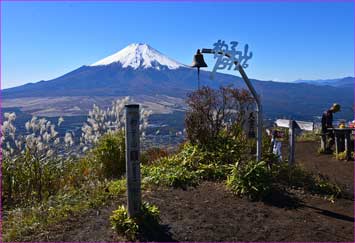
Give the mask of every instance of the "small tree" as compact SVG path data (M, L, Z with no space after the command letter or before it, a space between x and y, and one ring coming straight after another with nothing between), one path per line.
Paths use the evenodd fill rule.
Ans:
M247 90L234 88L229 86L225 87L220 87L219 89L215 90L208 87L203 87L198 90L188 94L187 103L189 108L186 114L185 121L186 129L188 138L193 144L197 144L205 146L216 140L223 129L227 130L231 133L237 129L231 129L237 127L242 127L245 120L246 113L253 105L254 101L250 94Z
M116 178L122 176L125 172L125 139L123 131L118 131L114 132L109 132L100 137L93 150L92 150L95 160L102 165L103 174L107 178Z

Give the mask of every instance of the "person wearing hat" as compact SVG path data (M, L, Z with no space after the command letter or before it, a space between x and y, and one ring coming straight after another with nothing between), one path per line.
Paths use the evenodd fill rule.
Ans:
M332 152L332 150L331 149L334 144L334 134L332 131L328 131L328 128L333 128L333 113L340 111L340 105L336 103L334 103L328 110L323 113L321 122L322 128L321 126L322 132L322 141L323 145L321 146L326 150L323 152ZM327 147L327 145L327 138L329 138L329 142Z

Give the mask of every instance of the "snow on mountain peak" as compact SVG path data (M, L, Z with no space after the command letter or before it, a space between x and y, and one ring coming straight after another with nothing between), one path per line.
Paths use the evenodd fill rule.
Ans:
M109 65L110 64L119 62L124 68L129 66L135 69L140 67L147 68L154 68L159 69L161 65L166 66L170 69L176 69L180 67L185 67L185 65L181 64L170 58L166 56L150 46L146 44L140 43L133 43L118 52L90 65L91 66Z

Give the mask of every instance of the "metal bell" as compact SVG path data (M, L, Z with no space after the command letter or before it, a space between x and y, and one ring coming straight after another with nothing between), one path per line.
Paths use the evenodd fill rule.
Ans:
M200 49L198 49L196 54L194 56L193 61L191 67L198 67L196 68L204 67L208 67L204 60L203 56L200 51Z
M198 90L200 87L200 68L203 67L207 67L207 65L204 60L203 56L200 51L200 49L198 49L196 54L194 56L193 61L191 67L197 67L198 75Z

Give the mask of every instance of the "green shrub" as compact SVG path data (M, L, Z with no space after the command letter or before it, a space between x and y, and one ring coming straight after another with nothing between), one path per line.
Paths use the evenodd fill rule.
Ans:
M206 153L206 160L203 162L206 164L213 162L217 164L235 164L236 162L240 162L245 161L250 159L254 144L253 140L249 140L243 132L242 128L235 123L230 129L223 129L215 140L210 142L209 146L203 146L199 148Z
M124 179L110 181L108 184L107 188L110 195L115 196L116 196L125 192L126 190L126 178L122 178Z
M113 211L111 216L110 217L110 222L112 226L112 230L113 229L119 234L121 234L125 236L130 240L134 240L138 231L138 225L133 218L132 218L128 216L128 212L124 206L123 205L118 207L118 209Z
M328 181L323 178L314 176L313 174L307 171L299 165L290 166L286 163L282 163L276 165L272 167L273 182L280 184L286 187L296 188L297 189L301 188L311 193L323 195L327 195L333 197L337 197L341 194L341 190L337 185L332 183Z
M311 188L311 192L322 195L330 196L331 201L332 200L335 198L339 197L341 194L341 190L337 185L323 179L319 178L317 178L315 183Z
M147 202L143 202L141 206L141 218L143 218L144 222L146 222L149 224L158 224L158 223L160 219L160 212L157 206L149 203Z
M165 157L160 159L153 164L149 166L142 165L141 170L144 184L150 184L167 186L174 187L182 187L184 188L188 186L193 186L197 185L198 181L198 176L196 172L191 171L185 166L181 162L178 156L174 155L174 156Z
M101 164L102 166L103 175L107 178L117 178L121 176L125 173L125 140L124 133L121 131L114 133L108 133L102 136L93 150L92 153L95 161Z
M237 163L232 170L231 175L227 179L227 186L236 194L242 196L248 196L251 200L261 199L268 195L271 190L271 184L272 180L271 174L268 169L264 161L260 162L250 161L239 168Z
M233 164L237 161L241 160L241 156L239 156L239 148L236 148L238 143L233 143L227 139L223 140L221 139L214 149L215 150L208 150L198 145L193 145L190 143L185 143L177 154L163 157L155 161L148 165L143 165L142 168L143 183L184 188L197 185L200 180L219 180L226 179L231 170Z
M210 163L212 164L199 164L196 172L197 172L200 178L204 180L217 181L224 180L226 179L228 174L230 174L231 171L233 167L232 165L221 165L214 163Z
M347 160L347 152L345 151L341 152L337 153L339 154L334 153L334 157L335 156L337 160Z
M190 143L185 143L181 151L177 155L178 159L182 162L182 164L192 170L207 169L215 168L218 170L224 170L221 168L226 168L238 162L243 161L244 158L241 154L245 147L245 141L243 142L237 141L235 137L230 137L222 135L219 139L215 141L213 148L208 149L204 147L198 145L194 145Z
M209 151L197 145L193 145L189 143L186 143L177 154L160 158L149 165L143 165L142 168L143 182L149 184L186 188L188 186L196 186L200 180L221 180L226 178L231 169L231 162L236 161L232 158L238 156L234 155L233 146L229 147L227 143L223 149L211 151ZM227 150L231 150L228 155Z
M261 162L249 161L248 163L234 166L230 175L227 180L227 186L235 193L242 196L247 196L251 199L263 199L277 186L285 189L289 188L302 189L311 193L322 195L324 195L332 200L341 194L340 188L336 185L322 178L315 176L298 165L290 166L286 163L279 163L272 166L271 169L267 167L265 162Z
M113 229L119 234L126 236L128 240L135 240L140 230L144 228L149 228L153 230L159 225L159 218L160 212L158 208L154 205L150 204L147 202L142 202L140 214L135 217L129 217L127 209L123 205L118 207L118 209L113 211L110 217L110 221Z

